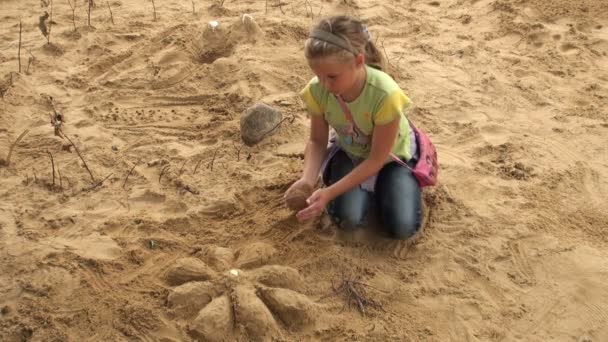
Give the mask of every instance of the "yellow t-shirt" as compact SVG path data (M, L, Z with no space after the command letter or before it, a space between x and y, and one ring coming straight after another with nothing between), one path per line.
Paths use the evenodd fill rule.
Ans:
M371 137L375 124L381 125L389 123L401 116L398 136L392 149L393 153L407 161L411 158L416 148L412 144L413 135L408 121L405 117L404 112L410 106L411 101L404 93L396 82L388 74L366 65L367 73L366 83L362 92L356 100L347 104L356 125L354 134L349 134L350 123L343 112L337 99L320 84L317 77L313 78L300 93L302 99L309 113L313 115L323 115L326 121L337 132L337 142L341 149L355 157L367 158L371 150Z

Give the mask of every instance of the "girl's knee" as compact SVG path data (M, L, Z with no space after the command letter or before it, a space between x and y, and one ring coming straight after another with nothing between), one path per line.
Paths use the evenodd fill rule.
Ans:
M408 239L412 237L420 230L421 226L419 215L416 215L411 217L394 218L391 220L385 220L384 225L389 234L391 238L402 240Z
M334 224L343 230L355 230L361 227L365 222L365 212L353 210L349 210L345 208L341 208L344 210L335 210L335 208L329 208L328 212Z

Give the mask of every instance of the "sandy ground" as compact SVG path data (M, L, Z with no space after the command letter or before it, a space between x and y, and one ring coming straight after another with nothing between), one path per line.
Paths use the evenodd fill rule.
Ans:
M368 340L383 341L608 341L608 148L608 3L604 0L568 0L312 1L247 1L226 0L223 6L207 1L191 1L155 0L156 21L151 2L145 0L96 2L88 28L85 1L75 0L75 23L68 1L55 1L49 45L37 25L46 8L38 1L1 0L0 9L0 341L10 341ZM313 22L313 16L347 13L364 18L390 62L390 72L416 104L411 119L430 134L437 146L441 164L440 185L425 192L425 233L413 243L387 241L370 229L354 236L342 236L325 219L299 225L281 200L284 190L299 177L308 122L296 93L312 76L303 57L303 42ZM252 147L242 145L239 129L240 113L258 100L277 107L287 119L274 134ZM346 306L347 280L368 303L362 316L355 301ZM55 134L49 119L54 108L63 115L63 139ZM22 22L21 73L17 73L20 18ZM260 28L245 23L240 15L249 13ZM24 130L28 133L15 145L7 164L10 147ZM221 25L213 32L206 25L216 19Z

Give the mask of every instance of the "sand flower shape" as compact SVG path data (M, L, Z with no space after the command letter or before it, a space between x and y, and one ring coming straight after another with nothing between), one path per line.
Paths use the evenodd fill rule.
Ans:
M275 251L273 247L265 243L252 243L234 253L231 249L214 246L206 246L193 257L179 259L167 272L166 281L174 287L167 298L167 304L176 318L188 321L188 332L192 337L207 341L215 341L230 340L237 336L246 336L251 340L259 340L282 335L283 329L292 330L299 330L314 323L317 307L308 297L298 292L303 280L296 269L284 266L266 264Z

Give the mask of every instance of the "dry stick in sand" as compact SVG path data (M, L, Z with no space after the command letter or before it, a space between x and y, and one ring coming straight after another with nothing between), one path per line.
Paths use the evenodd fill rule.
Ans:
M69 0L67 0L70 7L72 11L72 18L74 31L76 31L75 18L75 14L76 0L75 0L74 4Z
M27 129L22 132L11 146L10 146L6 161L5 162L5 163L7 167L10 163L10 159L14 148L19 142L29 131L29 129Z
M283 122L289 120L289 123L293 123L295 119L295 115L293 115L290 117L284 118L271 129L263 134L260 138L261 139L265 137L267 135L271 133L277 129Z
M96 188L101 186L109 177L113 175L113 173L110 173L104 178L100 181L96 183L88 189L88 191L96 189Z
M170 165L166 165L168 166L165 166L161 169L159 177L159 181L158 181L160 185L160 183L163 175L170 167Z
M57 167L57 172L59 177L60 187L61 191L63 192L62 180L62 176L60 172L58 165Z
M124 189L128 179L134 169L138 164L139 163L135 163L125 178L124 182L123 183L122 188Z
M20 54L21 49L21 45L22 39L21 41L22 33L22 23L20 18L19 27L19 35L18 54L18 61L19 73L21 73L21 52Z
M28 52L30 56L28 59L28 64L26 70L26 74L29 73L29 69L31 64L34 62L35 58L31 52L31 47Z
M47 150L47 154L50 156L52 167L52 185L54 188L55 184L55 168L54 159L51 152Z
M237 158L237 162L240 161L240 153L243 147L244 146L239 147L238 148L234 142L233 141L233 145L236 151Z
M348 306L349 310L353 301L356 303L361 314L365 316L366 314L365 308L366 306L378 309L384 311L382 305L367 297L365 287L373 288L365 283L358 282L358 278L354 277L351 280L343 275L342 283L339 287L335 287L332 279L332 289L335 295L342 293L346 297L344 307Z
M88 13L87 24L90 28L91 25L90 22L91 8L92 4L92 0L88 0Z
M107 6L109 10L111 21L114 26L114 24L113 16L109 2L105 2L107 3Z
M215 151L212 159L208 166L208 169L211 171L213 171L213 168L214 162L216 158L217 154L219 150L219 149L218 147Z
M51 31L52 25L53 5L53 1L51 0L50 3L50 16L49 20L47 40L47 44L50 44Z
M178 172L178 176L182 174L183 169L187 161L187 158L183 163Z
M196 14L195 9L195 4L194 0L191 0L192 4L192 8L193 14L194 15Z
M194 169L193 174L196 174L196 172L199 166L203 160L202 157L197 163Z
M91 179L94 184L95 180L95 179L93 175L86 162L82 156L79 150L75 144L69 138L63 131L60 127L58 130L61 135L61 136L65 137L74 148L78 155L82 161L86 169L90 175Z
M155 20L156 22L157 18L155 4L154 0L151 0L153 7L154 22Z

